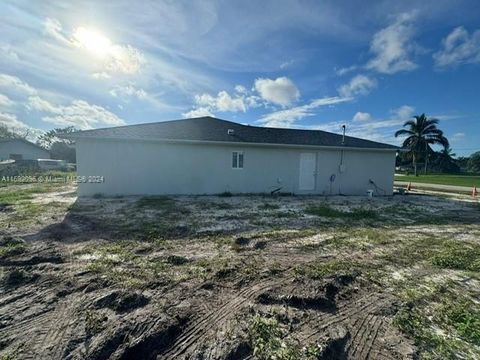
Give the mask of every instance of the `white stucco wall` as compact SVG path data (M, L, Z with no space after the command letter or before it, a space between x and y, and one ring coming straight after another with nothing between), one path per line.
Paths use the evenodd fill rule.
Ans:
M104 183L80 183L79 188L79 195L93 195L99 193L107 195L160 194L216 194L226 191L234 193L263 193L282 186L281 192L330 194L330 176L335 173L336 177L332 185L332 194L365 194L367 189L374 189L368 182L370 178L389 195L393 190L395 151L369 151L345 150L343 157L345 171L340 174L339 169L341 150L323 150L325 149L222 145L173 143L80 139L76 141L77 155L77 171L79 176L104 176ZM299 191L299 174L300 156L302 152L316 152L317 171L314 191ZM244 169L232 169L232 151L244 151Z
M23 160L31 160L51 158L49 152L38 147L23 141L19 140L9 140L7 141L0 141L0 160L6 160L10 158L10 154L21 154Z

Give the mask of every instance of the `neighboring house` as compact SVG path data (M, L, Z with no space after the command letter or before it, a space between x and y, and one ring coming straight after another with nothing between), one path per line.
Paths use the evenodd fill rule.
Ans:
M23 139L0 139L0 160L6 160L10 159L15 160L29 160L46 159L50 159L50 152L35 144Z
M210 117L197 118L74 132L63 137L76 140L78 176L85 176L79 185L79 195L186 194L252 193L289 192L297 194L326 194L365 195L369 189L380 195L390 195L393 191L396 146L335 134L322 131L272 128L243 125Z

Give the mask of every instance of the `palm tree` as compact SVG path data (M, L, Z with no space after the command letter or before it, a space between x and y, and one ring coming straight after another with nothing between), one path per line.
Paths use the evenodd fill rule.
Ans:
M440 152L443 158L450 160L454 160L453 159L456 155L450 147L449 145L446 145Z
M456 173L460 171L460 169L454 158L456 155L453 151L449 146L445 146L438 154L436 162L437 162L437 165L442 172Z
M419 154L424 150L425 158L425 174L427 171L428 153L432 151L429 145L438 144L449 147L448 140L443 136L443 132L436 127L440 120L436 119L430 119L424 114L418 116L414 116L414 120L409 120L404 123L403 127L407 127L407 129L402 129L395 132L395 137L402 136L406 136L403 145L404 148L408 148L412 154L412 158L415 176L417 176L417 159Z

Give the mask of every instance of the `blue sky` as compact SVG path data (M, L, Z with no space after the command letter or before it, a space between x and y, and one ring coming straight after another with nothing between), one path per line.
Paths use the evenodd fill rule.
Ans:
M455 152L462 156L480 150L480 8L477 1L447 0L425 1L213 1L138 1L133 7L131 1L7 1L0 2L0 122L18 131L29 131L31 138L48 129L72 125L83 129L166 120L211 114L224 119L261 126L292 127L340 132L342 124L347 124L347 134L395 144L401 142L392 135L408 119L423 112L438 119Z

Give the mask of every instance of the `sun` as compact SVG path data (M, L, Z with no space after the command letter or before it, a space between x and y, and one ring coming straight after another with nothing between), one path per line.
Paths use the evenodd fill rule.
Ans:
M93 29L86 28L82 27L78 27L74 32L73 37L78 46L83 48L89 52L96 57L103 58L107 56L111 50L112 44L110 40L99 32Z

